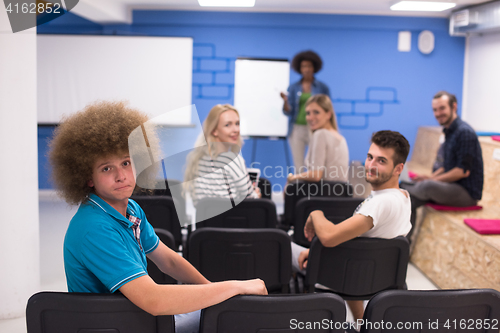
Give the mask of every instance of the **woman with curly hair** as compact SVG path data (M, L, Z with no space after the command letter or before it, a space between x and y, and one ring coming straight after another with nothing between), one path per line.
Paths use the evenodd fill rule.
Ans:
M239 153L243 143L240 134L240 125L239 112L230 104L218 104L212 108L202 126L203 131L199 136L195 144L195 148L188 156L184 187L185 192L189 193L195 205L202 199L208 197L212 198L216 197L229 199L237 204L246 197L260 197L260 190L254 187L249 177L243 157Z
M188 262L160 241L139 205L130 198L136 185L135 174L129 150L129 135L137 128L148 134L146 141L153 152L158 149L154 134L147 126L147 116L121 103L100 102L88 106L83 110L68 118L58 127L50 146L50 160L53 167L53 179L62 197L70 204L79 204L79 209L69 224L64 241L64 263L69 292L112 293L119 291L133 303L150 314L157 315L176 315L176 332L197 332L199 325L199 310L218 303L238 294L268 294L262 280L232 281L211 283ZM163 272L187 285L158 285L148 276L146 256L151 259Z
M318 54L310 50L298 53L294 56L291 66L298 73L302 75L302 79L289 86L288 90L288 94L280 93L284 101L283 112L289 117L288 136L291 149L296 170L298 173L303 171L304 163L304 155L311 136L311 132L307 126L305 108L305 104L309 97L318 94L324 94L330 97L330 92L328 86L324 83L315 79L314 74L318 72L322 67L322 61Z

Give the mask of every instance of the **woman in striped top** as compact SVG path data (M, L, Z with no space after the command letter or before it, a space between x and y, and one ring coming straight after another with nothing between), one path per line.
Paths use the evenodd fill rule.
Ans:
M251 182L246 169L244 160L240 154L242 143L240 132L240 123L238 111L232 106L228 104L222 105L218 104L212 108L203 124L203 131L198 138L195 144L195 149L189 154L184 185L185 192L189 192L195 205L203 198L212 197L226 198L237 204L247 197L260 197L260 193Z

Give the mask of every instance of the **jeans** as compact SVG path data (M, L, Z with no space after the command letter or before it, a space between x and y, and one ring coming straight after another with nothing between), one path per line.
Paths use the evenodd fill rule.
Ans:
M190 313L176 315L174 316L175 320L175 333L199 333L200 320L201 310L198 310Z

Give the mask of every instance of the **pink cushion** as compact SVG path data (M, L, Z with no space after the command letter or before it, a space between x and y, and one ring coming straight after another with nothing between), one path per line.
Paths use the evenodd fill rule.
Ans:
M419 176L417 175L419 174L414 173L416 172L408 171L408 174L409 178L413 180L414 179Z
M480 234L500 234L500 219L482 219L466 218L465 220L464 218L464 223Z
M492 139L496 141L500 141L500 136L492 136Z
M428 206L436 210L445 211L469 211L480 210L484 207L480 206L470 206L464 207L448 206L430 203L426 204L426 206Z

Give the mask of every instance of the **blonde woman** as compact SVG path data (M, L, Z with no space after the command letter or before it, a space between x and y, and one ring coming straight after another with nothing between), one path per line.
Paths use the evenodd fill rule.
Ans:
M347 182L349 157L348 147L345 138L339 133L335 114L331 100L327 95L322 94L318 94L309 98L306 103L306 120L310 129L313 133L307 154L305 160L307 171L297 174L289 174L286 181L290 182L300 180L315 182L322 180L333 181L342 181Z
M218 104L212 108L202 126L203 130L195 144L195 150L189 154L185 177L184 188L191 196L195 205L203 198L212 197L228 198L238 203L246 197L260 197L260 191L252 184L245 166L245 161L239 153L243 144L240 134L240 125L239 112L230 104Z

